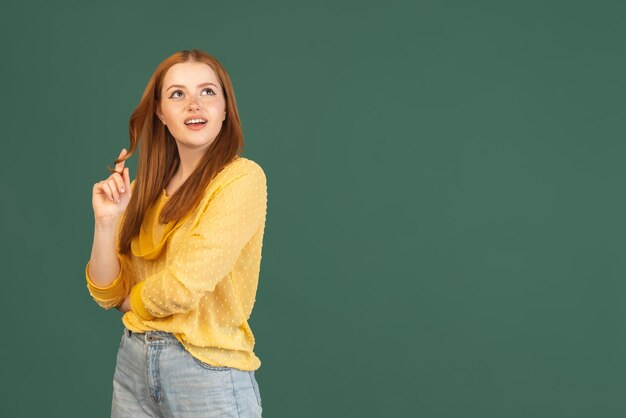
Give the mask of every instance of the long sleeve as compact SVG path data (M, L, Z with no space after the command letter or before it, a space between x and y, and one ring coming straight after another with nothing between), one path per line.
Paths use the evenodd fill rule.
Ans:
M90 294L96 303L106 310L119 305L129 293L129 286L130 280L128 274L128 270L124 258L118 254L117 257L120 264L120 271L118 275L108 287L100 287L95 284L94 283L89 273L89 261L87 264L85 271L87 287Z
M187 312L195 308L204 294L213 290L218 283L232 270L245 246L264 225L267 207L266 177L260 165L247 165L245 172L240 173L232 180L219 188L201 206L201 213L195 221L188 234L176 248L168 248L166 265L164 269L148 277L134 287L130 294L131 310L138 316L146 320Z

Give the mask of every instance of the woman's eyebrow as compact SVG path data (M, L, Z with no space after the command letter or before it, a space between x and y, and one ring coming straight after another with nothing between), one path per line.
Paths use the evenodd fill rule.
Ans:
M170 89L175 87L178 88L185 88L185 86L177 84L176 84L169 86L166 90L166 91ZM213 83L207 82L208 83L203 83L197 86L198 88L203 87L208 85L212 85L216 87L218 86Z

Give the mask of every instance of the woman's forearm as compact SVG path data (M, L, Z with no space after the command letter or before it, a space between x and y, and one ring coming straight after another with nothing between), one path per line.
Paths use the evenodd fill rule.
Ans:
M103 287L110 285L120 272L120 267L116 252L116 239L117 223L119 219L111 220L96 220L94 230L94 238L89 266L89 274L93 282L96 286Z
M121 269L117 255L117 234L118 224L129 203L132 194L129 169L124 167L127 150L122 149L115 167L115 171L106 179L94 184L92 196L95 223L94 232L94 238L88 272L93 284L99 287L106 287L112 283L119 274Z

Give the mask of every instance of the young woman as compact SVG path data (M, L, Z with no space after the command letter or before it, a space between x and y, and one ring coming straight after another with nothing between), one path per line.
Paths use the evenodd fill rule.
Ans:
M256 296L267 207L266 176L258 164L239 155L243 147L243 138L231 80L216 58L198 50L177 52L163 61L154 72L129 123L130 147L121 151L109 178L94 184L92 200L95 222L93 248L86 270L87 287L94 300L105 309L115 307L123 313L122 321L125 327L119 347L113 385L112 417L261 417L261 395L254 375L261 363L253 351L255 341L248 322ZM123 164L139 148L137 177L131 183L129 170Z

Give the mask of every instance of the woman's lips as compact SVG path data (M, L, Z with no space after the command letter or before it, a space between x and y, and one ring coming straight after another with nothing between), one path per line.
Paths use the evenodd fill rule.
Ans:
M193 124L186 124L185 126L191 130L197 131L202 129L206 124L207 123L197 123Z

